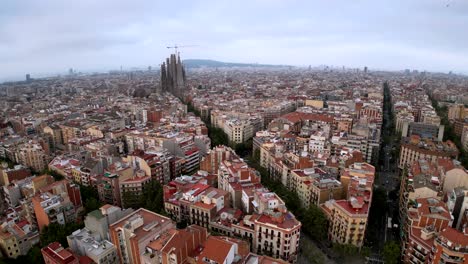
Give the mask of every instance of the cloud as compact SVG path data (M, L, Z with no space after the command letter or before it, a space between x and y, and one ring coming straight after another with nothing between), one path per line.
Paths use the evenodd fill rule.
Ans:
M468 23L468 1L458 0L407 0L381 1L368 0L298 1L294 0L216 1L119 1L111 0L95 1L91 0L71 1L48 0L40 1L19 1L7 0L0 10L0 77L22 76L26 73L49 73L64 72L71 67L81 70L107 70L111 68L153 65L159 64L168 54L167 45L195 44L199 47L180 49L184 58L197 58L220 59L228 61L308 65L330 64L361 67L365 65L382 69L397 69L412 68L439 71L465 71L468 67L468 34L464 34Z

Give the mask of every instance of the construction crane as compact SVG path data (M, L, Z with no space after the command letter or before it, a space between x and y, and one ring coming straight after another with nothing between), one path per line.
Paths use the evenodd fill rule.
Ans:
M199 45L180 45L180 46L176 44L173 46L168 46L165 48L170 49L174 49L175 54L178 55L178 51L177 50L178 48L187 47L194 47Z

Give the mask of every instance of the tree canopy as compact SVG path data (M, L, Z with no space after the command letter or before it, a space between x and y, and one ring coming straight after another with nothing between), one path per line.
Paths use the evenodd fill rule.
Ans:
M123 192L122 199L125 207L131 207L136 209L141 207L159 214L164 214L163 188L159 182L155 180L152 180L144 186L143 192L140 196L134 192Z
M400 255L400 246L394 241L390 241L386 243L385 244L383 250L383 257L386 264L395 264L399 263Z
M82 199L83 204L85 209L85 214L98 209L103 205L99 200L99 198L98 191L94 188L90 186L88 186L80 185L80 191Z
M40 239L42 247L46 246L53 242L59 242L64 246L68 245L66 237L76 230L84 227L83 223L68 223L65 225L61 225L56 223L52 223L43 228L40 234Z

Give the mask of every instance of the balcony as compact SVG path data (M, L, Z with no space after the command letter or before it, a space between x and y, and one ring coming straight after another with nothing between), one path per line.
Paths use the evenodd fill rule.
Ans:
M449 263L463 263L464 261L465 260L461 257L454 256L450 256L445 253L442 253L441 256L441 260L444 260L444 262Z
M415 258L411 259L409 259L409 263L416 264L422 264L422 262L421 262Z
M464 247L458 247L450 246L444 241L442 241L439 237L438 239L437 237L436 242L447 249L451 250L452 251L463 253L468 253L468 248Z
M412 255L418 259L419 260L423 262L425 262L426 256L417 251L414 251Z
M421 246L417 245L419 246L413 248L415 251L416 252L420 254L426 255L427 254L425 248L424 250Z

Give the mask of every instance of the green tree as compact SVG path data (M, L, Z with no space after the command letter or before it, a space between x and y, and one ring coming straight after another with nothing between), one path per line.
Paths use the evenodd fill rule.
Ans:
M212 146L224 145L228 146L229 144L229 138L228 136L222 129L208 125L207 127L208 129L208 136L210 137Z
M261 153L260 154L260 149L255 149L257 150L253 151L252 156L252 162L258 163L259 165L260 161L260 157Z
M145 200L143 194L140 194L136 192L124 189L122 193L121 199L122 201L122 206L125 208L132 208L137 209L141 207L143 207L143 203Z
M252 155L253 138L246 141L246 142L235 144L234 149L237 154L242 157L247 157Z
M85 214L86 214L97 209L103 205L100 201L98 191L94 188L90 186L80 185L80 191L82 199L83 204L85 209Z
M340 253L338 254L342 257L352 256L356 256L359 255L359 248L351 244L342 244L334 243L332 247L335 252Z
M68 244L66 237L76 230L84 227L83 224L77 223L68 223L65 225L61 225L56 223L52 223L43 228L40 234L40 238L41 244L42 247L46 246L53 242L58 242L65 246Z
M305 212L301 219L304 231L308 233L312 238L318 241L323 240L327 238L328 221L322 210L316 205L311 205Z
M102 206L101 204L96 198L92 197L90 198L88 198L84 203L85 211L88 213L98 209Z
M390 241L386 243L385 244L383 250L383 257L386 264L395 264L399 263L399 262L401 251L399 244L398 244L394 241Z
M385 189L380 187L374 189L373 194L369 215L368 227L366 229L366 239L369 244L374 246L378 246L380 242L380 237L377 230L381 230L381 224L384 223L384 219L387 208L387 195Z
M164 204L163 197L164 193L163 191L163 187L158 181L154 180L151 181L151 182L146 185L143 194L144 200L145 202L143 206L146 209L152 211L156 213L163 213L164 211Z

